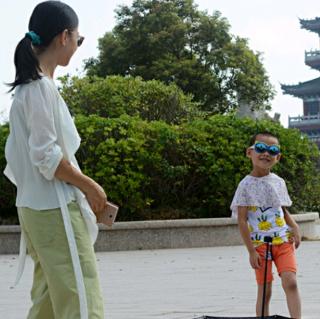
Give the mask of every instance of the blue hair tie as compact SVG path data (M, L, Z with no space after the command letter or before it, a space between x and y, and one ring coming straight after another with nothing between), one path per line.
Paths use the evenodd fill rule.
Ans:
M30 39L33 45L39 45L41 44L41 40L40 36L33 31L30 31L26 33L25 36Z

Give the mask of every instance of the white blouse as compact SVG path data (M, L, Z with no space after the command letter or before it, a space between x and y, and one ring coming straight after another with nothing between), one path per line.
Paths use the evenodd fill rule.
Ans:
M53 180L54 174L63 156L67 157L67 153L63 146L64 145L61 127L72 126L66 137L73 146L70 151L74 154L77 150L80 144L80 138L76 130L68 109L60 95L53 81L47 77L43 77L41 80L33 81L29 84L21 85L16 88L12 105L10 112L10 133L6 144L5 151L6 159L8 164L5 173L5 175L10 168L14 177L17 190L16 207L27 207L38 210L51 209L60 207ZM63 185L65 196L67 203L75 199L72 186L65 183Z
M58 91L53 80L43 75L41 79L16 87L14 98L10 112L10 131L5 148L5 153L7 164L4 173L17 187L16 207L27 207L38 210L61 208L61 212L64 223L79 295L81 319L88 319L87 302L81 267L73 230L67 205L71 200L76 200L80 207L81 212L88 229L93 244L97 238L98 230L96 218L89 205L84 194L76 187L58 179L53 176L62 158L66 159L76 168L80 170L75 155L80 145L80 138L67 106ZM24 268L26 252L25 232L21 231L20 252L16 284L18 283Z

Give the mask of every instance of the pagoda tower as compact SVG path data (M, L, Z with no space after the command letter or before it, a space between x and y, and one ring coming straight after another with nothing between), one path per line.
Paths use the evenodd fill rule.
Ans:
M320 77L315 79L294 85L281 85L284 94L288 94L303 99L303 115L296 117L289 117L289 128L296 128L307 135L312 141L316 142L320 149ZM320 50L305 51L305 64L310 67L319 71L320 71ZM310 20L306 20L300 19L301 28L313 32L317 33L320 38L320 17Z

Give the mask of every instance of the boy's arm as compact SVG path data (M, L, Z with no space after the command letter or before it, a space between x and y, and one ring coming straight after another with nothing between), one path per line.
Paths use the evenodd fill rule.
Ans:
M250 237L250 232L248 226L247 220L248 208L244 206L238 206L238 225L241 236L250 256L250 263L252 267L252 268L257 269L261 267L261 262L259 254L257 253L253 244Z
M284 214L284 218L287 224L292 229L293 239L294 243L295 241L295 246L297 249L300 245L301 241L301 235L299 227L295 220L294 220L286 207L282 207Z

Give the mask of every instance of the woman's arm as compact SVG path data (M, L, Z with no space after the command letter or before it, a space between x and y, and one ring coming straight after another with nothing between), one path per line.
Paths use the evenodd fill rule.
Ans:
M59 179L75 186L81 190L85 194L90 205L94 213L101 213L106 209L106 205L107 197L102 187L98 184L92 179L77 169L72 165L67 160L63 158L60 162L55 172L54 176Z
M286 224L292 229L293 239L294 243L295 241L295 246L297 249L300 245L301 241L301 235L300 230L298 225L292 217L287 208L286 207L282 207L284 214L284 218L286 222Z
M250 256L251 257L249 257L252 268L257 269L261 267L261 262L259 254L257 253L253 244L251 240L250 233L248 226L247 220L248 208L244 206L238 206L238 225L240 232L241 236Z
M27 126L30 128L30 133L28 138L29 154L31 162L47 180L51 181L55 177L77 187L85 194L94 213L102 213L106 207L106 195L102 187L87 176L83 174L74 167L67 160L63 158L63 154L61 148L57 142L58 138L54 121L54 108L57 107L51 95L49 94L51 89L45 80L31 82L26 93L25 109Z

